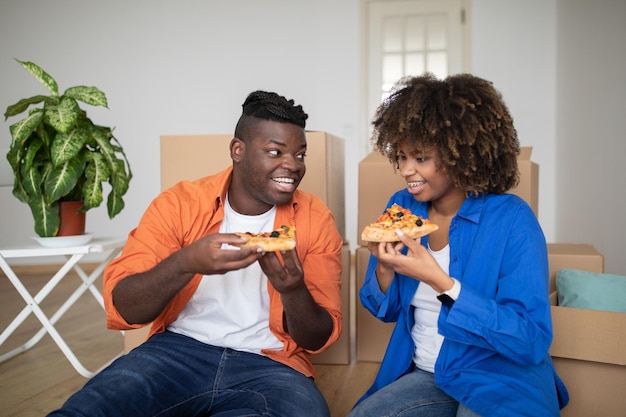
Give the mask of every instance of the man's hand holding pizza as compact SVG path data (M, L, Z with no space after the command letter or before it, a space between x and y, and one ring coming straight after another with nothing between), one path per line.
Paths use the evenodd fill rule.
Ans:
M222 274L227 272L244 268L255 262L262 256L262 252L256 247L243 247L238 250L227 249L223 248L223 243L234 246L246 241L244 239L233 234L222 234L218 233L205 236L184 248L185 262L185 268L187 272L198 273L205 275Z
M303 268L295 250L280 251L281 262L277 252L266 252L259 260L262 269L275 289L280 293L283 305L286 328L285 329L297 343L305 349L316 350L320 348L325 344L333 329L332 319L329 313L316 303L305 284Z

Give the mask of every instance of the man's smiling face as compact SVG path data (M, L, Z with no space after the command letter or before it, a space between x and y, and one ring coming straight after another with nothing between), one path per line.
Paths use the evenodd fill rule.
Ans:
M305 159L307 145L304 129L296 125L272 121L260 120L248 138L235 139L231 149L235 166L235 170L231 187L235 186L236 191L245 194L235 196L229 193L229 199L234 209L242 214L253 215L263 213L275 205L285 204L290 201L306 172Z

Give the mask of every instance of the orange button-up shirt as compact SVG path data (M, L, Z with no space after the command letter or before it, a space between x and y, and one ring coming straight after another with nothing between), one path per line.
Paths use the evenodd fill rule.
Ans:
M182 182L164 191L152 201L136 228L131 232L120 256L109 264L105 270L103 292L107 314L107 327L111 329L124 330L142 327L145 325L132 325L126 322L113 305L112 292L117 283L128 276L149 270L173 253L206 235L219 232L219 227L224 215L224 203L232 173L232 166L220 173L191 182ZM309 353L318 353L326 349L339 338L341 331L341 300L340 296L341 252L342 240L339 234L332 214L322 201L312 194L296 191L288 204L277 206L275 229L283 225L294 225L296 229L296 249L303 268L305 282L315 302L328 311L333 320L333 330L326 344L315 352L308 351L298 345L285 330L283 324L283 307L280 296L268 280L268 290L270 301L269 327L272 332L284 345L282 350L264 350L263 354L295 369L308 376L315 376L315 371L309 359ZM164 331L169 324L176 319L199 285L202 275L198 273L178 294L152 324L150 335Z

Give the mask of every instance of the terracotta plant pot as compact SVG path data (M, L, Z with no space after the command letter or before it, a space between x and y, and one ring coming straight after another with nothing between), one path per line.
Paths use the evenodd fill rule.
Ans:
M80 210L83 206L83 201L71 201L69 202L60 202L59 207L60 225L56 236L66 236L81 235L85 233L86 212Z

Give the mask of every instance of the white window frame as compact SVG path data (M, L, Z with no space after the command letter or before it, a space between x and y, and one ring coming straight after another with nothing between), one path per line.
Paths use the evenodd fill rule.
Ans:
M419 15L423 16L435 14L442 14L447 17L446 22L448 44L445 50L447 55L448 71L447 75L464 72L470 72L469 46L470 42L470 27L469 23L471 0L362 0L362 4L364 27L364 36L365 66L364 83L366 87L366 103L365 116L366 122L364 147L366 154L373 150L369 139L371 134L371 120L383 96L383 85L382 74L383 56L382 35L384 19L388 17L403 17ZM403 49L402 53L406 56L407 50Z

